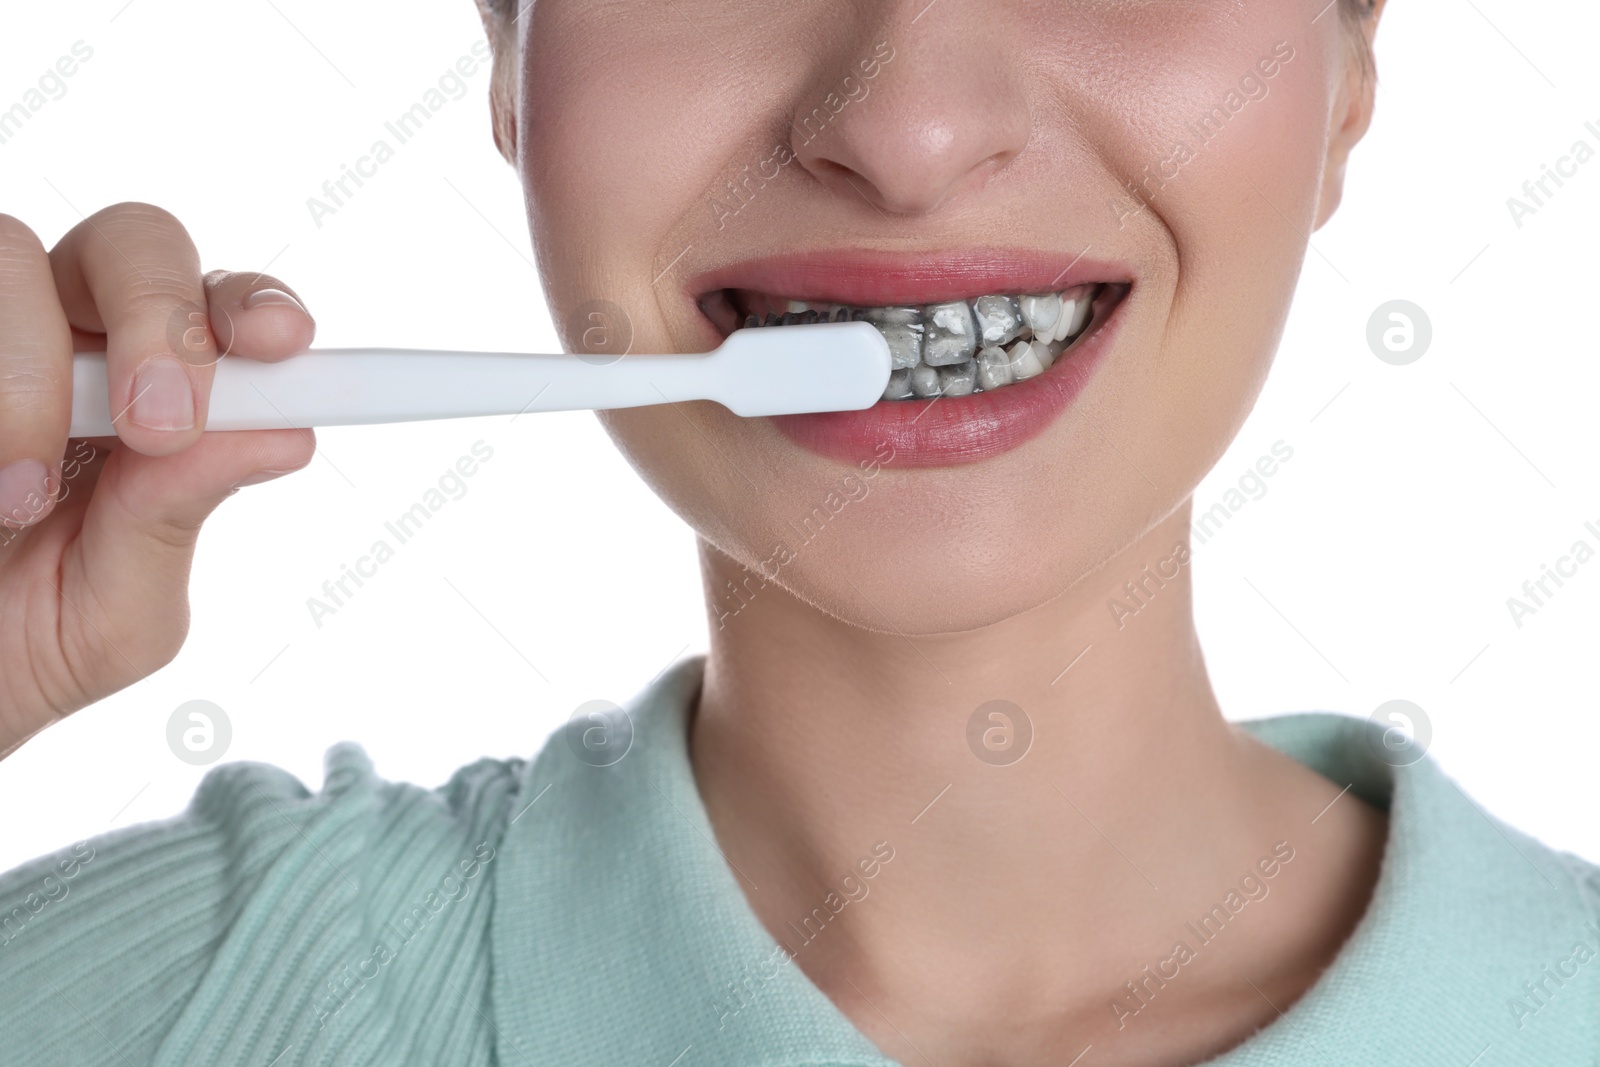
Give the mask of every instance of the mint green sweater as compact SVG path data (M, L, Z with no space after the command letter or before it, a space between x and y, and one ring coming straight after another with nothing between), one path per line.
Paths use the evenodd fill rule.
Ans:
M632 744L621 760L601 768L576 736L558 733L533 761L478 761L436 791L380 780L357 747L330 749L325 787L316 795L276 768L236 763L211 771L181 817L109 834L0 876L0 1065L121 1065L497 1065L890 1067L890 1062L817 990L757 920L716 847L687 759L687 723L703 662L684 660L630 705ZM1374 902L1338 958L1306 996L1211 1067L1595 1065L1600 1056L1600 872L1487 817L1429 759L1399 770L1376 758L1364 720L1302 714L1248 724L1257 736L1390 812L1390 835Z

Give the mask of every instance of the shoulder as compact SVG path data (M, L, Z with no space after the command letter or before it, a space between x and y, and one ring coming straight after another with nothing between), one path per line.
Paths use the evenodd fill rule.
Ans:
M118 830L64 848L0 874L0 907L51 878L70 881L93 868L105 884L115 880L109 868L128 863L127 873L175 864L228 866L231 878L246 880L259 864L274 862L298 845L342 841L345 847L380 855L387 846L417 837L499 837L520 782L525 761L483 759L458 769L443 786L432 788L380 778L362 747L345 742L326 751L324 784L315 792L281 767L242 761L218 766L205 776L185 810L179 815Z
M1492 1047L1499 1063L1589 1063L1600 1044L1600 867L1505 824L1450 777L1430 753L1425 718L1413 715L1406 722L1310 712L1242 723L1243 729L1328 779L1330 799L1347 789L1388 813L1387 837L1377 886L1359 924L1317 985L1252 1047L1262 1062L1298 1062L1296 1050L1311 1042L1332 1062L1470 1062ZM1428 981L1417 982L1418 966L1426 967Z
M347 743L328 750L324 784L315 792L281 768L255 763L226 764L208 773L183 814L85 841L0 876L0 1049L49 1062L57 1049L104 1047L93 1027L124 1034L120 1051L136 1060L206 1058L227 1047L221 1061L244 1062L265 1049L346 1047L376 1034L426 1061L476 1063L489 1038L472 1027L440 1028L427 1023L439 997L478 999L485 991L494 864L524 776L522 760L481 760L461 768L436 789L382 779L363 750ZM57 977L53 987L21 976L46 971ZM95 1009L78 1014L65 1001Z
M457 769L444 785L434 788L380 778L363 748L347 742L327 750L323 786L313 793L291 774L273 765L245 762L223 765L210 772L203 780L185 814L177 819L234 836L241 830L273 837L313 822L328 824L328 833L397 824L494 834L517 786L525 761L483 759Z
M1403 710L1369 718L1329 712L1302 712L1240 722L1238 726L1247 733L1390 813L1405 847L1427 848L1431 853L1452 852L1469 862L1475 853L1486 851L1501 860L1521 855L1534 870L1544 871L1579 899L1600 901L1600 866L1570 852L1560 851L1498 818L1461 786L1431 754L1431 730L1419 708L1409 717Z

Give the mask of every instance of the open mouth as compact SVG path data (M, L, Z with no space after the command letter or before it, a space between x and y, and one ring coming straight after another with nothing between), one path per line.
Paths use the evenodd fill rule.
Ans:
M804 301L751 289L723 288L702 296L698 306L725 336L736 329L861 320L873 324L889 342L893 369L883 399L893 401L959 397L1002 390L1040 376L1062 359L1105 318L1126 293L1127 284L1090 282L1055 292L1027 294L993 294L924 305L892 305L865 307Z
M685 293L701 313L704 332L724 338L741 328L858 319L871 323L887 338L894 366L883 400L863 409L770 417L765 424L803 449L835 461L855 464L870 456L892 456L896 468L951 467L981 462L1025 445L1058 422L1107 363L1134 305L1139 273L1131 263L1074 252L979 246L924 252L844 248L782 253L730 262L686 279Z

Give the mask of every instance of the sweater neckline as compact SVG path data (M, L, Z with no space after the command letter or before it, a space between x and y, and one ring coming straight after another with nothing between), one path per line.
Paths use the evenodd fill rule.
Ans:
M793 964L752 912L738 879L718 849L688 759L688 727L705 660L697 655L680 661L605 723L581 720L558 731L525 768L500 852L492 930L494 1015L501 1063L653 1063L673 1067L739 1063L781 1067L897 1067ZM1326 713L1301 713L1240 724L1261 740L1389 812L1389 837L1372 903L1336 959L1306 994L1249 1039L1207 1062L1205 1067L1411 1062L1485 1066L1515 1062L1567 1062L1600 1047L1600 958L1563 983L1531 1016L1515 1009L1524 982L1572 957L1577 943L1600 951L1600 877L1581 860L1554 852L1487 815L1427 758L1401 768L1384 761L1381 736L1364 720ZM596 725L606 732L600 756L592 743Z

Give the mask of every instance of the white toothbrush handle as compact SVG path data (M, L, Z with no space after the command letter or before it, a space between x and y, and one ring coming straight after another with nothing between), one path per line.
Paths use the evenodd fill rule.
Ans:
M635 374L607 374L617 366L595 366L574 356L451 352L392 349L317 349L271 364L231 356L216 363L206 428L212 431L348 425L587 408L602 398L605 406L623 407L685 399L708 356L650 357L648 383ZM74 356L72 437L113 435L104 354L80 352Z
M743 416L867 408L882 393L888 378L887 346L868 324L843 323L735 332L717 351L702 355L630 355L607 364L573 355L454 352L395 349L317 349L271 364L231 356L216 363L206 427L210 431L368 424L530 412L632 407L691 400L717 400ZM111 409L104 354L81 353L74 355L71 437L114 435Z

